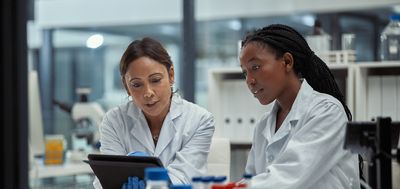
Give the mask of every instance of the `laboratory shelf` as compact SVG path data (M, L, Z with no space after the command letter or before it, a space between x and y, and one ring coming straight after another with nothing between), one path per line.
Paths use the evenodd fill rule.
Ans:
M400 120L400 61L385 61L383 62L359 62L344 64L327 64L338 81L340 85L344 85L343 89L346 97L346 103L353 115L353 120L358 121L367 121L371 119L371 116L390 116L394 118L393 120ZM239 67L231 67L227 68L214 68L209 70L208 79L209 88L208 95L208 108L214 115L216 122L216 135L229 138L232 145L246 145L251 144L251 141L255 124L262 114L267 111L270 107L266 106L260 106L258 102L249 92L245 83L241 68ZM381 88L389 88L396 95L389 98L392 99L391 104L397 104L398 107L389 109L380 107L381 110L371 114L371 108L379 109L374 105L369 104L370 102L381 103L385 105L384 99L373 99L370 94L372 89L376 87ZM371 78L380 78L378 84L383 86L374 86L371 82ZM387 86L387 81L391 81L392 86ZM249 121L256 119L256 121Z
M400 68L400 61L385 61L383 62L362 62L356 63L357 66L361 68Z
M329 64L328 62L327 66L332 70L348 69L350 66L354 64L355 63L349 64Z

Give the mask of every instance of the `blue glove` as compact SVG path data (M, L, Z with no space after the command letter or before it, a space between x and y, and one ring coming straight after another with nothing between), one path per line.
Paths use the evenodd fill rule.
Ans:
M150 155L145 152L137 151L133 151L135 152L131 152L126 155L129 156L138 156L145 157L143 156L148 156Z
M145 184L143 180L139 180L138 177L128 177L128 182L125 182L122 187L122 189L145 189Z

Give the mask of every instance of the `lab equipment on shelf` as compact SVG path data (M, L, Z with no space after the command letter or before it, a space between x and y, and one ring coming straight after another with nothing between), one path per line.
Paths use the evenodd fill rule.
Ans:
M381 44L380 45L380 56L382 61L387 61L400 60L400 15L393 15L390 17L390 21L389 23L384 29L381 34L380 39Z

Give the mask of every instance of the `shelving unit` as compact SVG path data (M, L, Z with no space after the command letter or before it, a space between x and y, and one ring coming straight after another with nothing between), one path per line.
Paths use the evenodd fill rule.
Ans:
M355 102L355 120L360 121L369 121L374 117L379 115L386 116L391 116L393 120L400 120L400 61L391 61L389 62L366 62L358 63L354 69L355 75L355 87L356 93L354 98ZM392 110L387 110L390 109L381 106L388 103L393 104ZM393 93L388 96L384 93L389 92ZM375 94L381 97L382 98L375 98ZM393 102L387 102L390 97ZM382 88L383 85L386 88ZM374 111L375 108L378 111Z
M244 80L245 79L240 68L238 66L233 68L220 68L212 69L209 73L208 80L209 87L208 100L209 104L208 107L215 117L216 123L216 128L214 136L219 137L225 137L230 139L231 144L240 146L241 145L246 145L251 144L251 142L256 121L262 114L264 112L268 110L269 106L266 107L259 104L258 100L253 97L251 93L250 93Z
M241 69L237 67L234 68L219 68L210 70L208 79L209 89L208 98L209 103L208 107L215 117L216 123L216 130L215 135L221 137L226 137L230 139L232 144L239 145L250 145L256 121L261 117L264 112L271 108L270 106L263 106L259 104L258 100L253 97L249 91L244 80ZM391 116L395 120L400 120L400 61L395 61L391 62L360 62L349 64L327 64L331 70L345 94L347 104L350 110L353 114L353 120L360 121L367 121L371 119L368 115L369 110L378 107L369 105L368 102L382 102L382 100L368 98L368 90L371 90L375 86L368 82L371 76L392 76L391 85L387 86L386 83L382 83L394 93L391 98L396 99L391 103L394 105L390 113L385 113L387 109L378 112L375 116ZM397 80L393 80L396 76Z

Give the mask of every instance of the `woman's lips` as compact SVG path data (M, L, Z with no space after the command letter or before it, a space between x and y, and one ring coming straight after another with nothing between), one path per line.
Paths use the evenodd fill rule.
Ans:
M157 100L156 102L148 103L146 105L147 107L151 107L150 108L155 106L158 102Z
M255 95L263 91L262 87L261 89L253 90L252 91L253 94Z
M261 89L253 90L252 91L253 95L256 97L260 95L264 90L262 87Z

